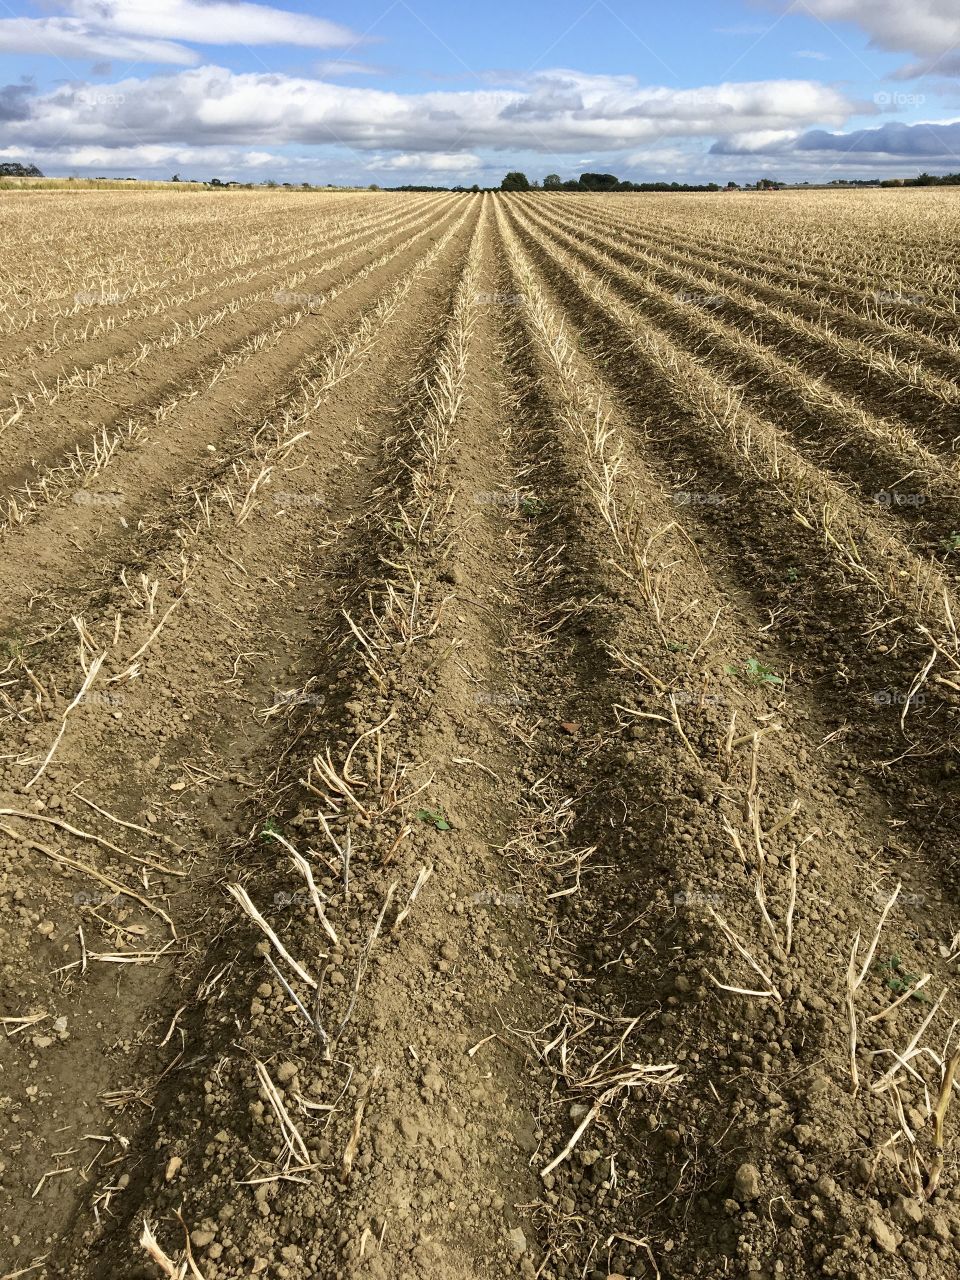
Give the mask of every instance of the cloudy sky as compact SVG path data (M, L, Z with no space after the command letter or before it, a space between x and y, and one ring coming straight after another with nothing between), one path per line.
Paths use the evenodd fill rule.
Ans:
M434 0L282 0L276 5L235 0L0 0L0 159L37 163L46 174L185 176L391 185L408 182L492 184L509 168L523 168L532 178L600 169L638 180L752 181L763 175L802 180L960 171L960 0L548 0L487 0L472 4Z

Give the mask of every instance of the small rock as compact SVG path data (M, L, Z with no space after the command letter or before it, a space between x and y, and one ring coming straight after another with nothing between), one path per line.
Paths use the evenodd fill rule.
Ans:
M298 1075L298 1067L293 1062L287 1061L279 1065L276 1074L277 1081L282 1084L288 1084Z
M507 1232L506 1238L508 1246L513 1254L518 1257L526 1252L526 1240L522 1229L517 1227Z
M172 1156L168 1162L165 1171L165 1181L170 1182L175 1178L182 1168L183 1162L179 1156Z
M877 1215L872 1215L867 1224L867 1231L879 1248L885 1252L891 1254L895 1253L897 1249L897 1241L890 1227Z
M916 1199L901 1194L895 1201L891 1210L891 1215L894 1221L902 1227L909 1227L918 1225L922 1221L923 1213L921 1206Z
M760 1175L759 1171L755 1165L749 1162L743 1164L738 1168L734 1180L734 1194L738 1201L742 1202L757 1199L761 1193Z

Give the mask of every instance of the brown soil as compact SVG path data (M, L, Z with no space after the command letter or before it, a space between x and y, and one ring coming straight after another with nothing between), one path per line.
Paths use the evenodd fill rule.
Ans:
M868 319L842 301L842 263L853 298L865 282L857 237L883 247L875 206L825 201L764 242L763 205L747 201L738 280L735 227L717 225L717 253L696 232L717 202L532 197L252 196L189 228L163 193L89 209L129 251L102 314L84 332L98 241L51 280L60 204L46 199L47 236L32 233L21 194L0 197L0 214L38 295L8 303L0 356L0 973L0 1275L86 1280L198 1276L205 1280L413 1280L784 1277L946 1280L960 1273L956 972L960 949L957 863L957 471L945 427L955 409L933 327L905 326L893 354L918 362L918 381L894 398L903 363L870 373ZM939 201L894 193L890 237L937 256L958 226ZM704 270L721 300L698 310L675 296ZM34 355L52 377L84 374L46 397L29 388ZM737 329L753 285L765 322ZM807 248L801 265L775 253L790 235ZM939 387L927 432L914 427Z

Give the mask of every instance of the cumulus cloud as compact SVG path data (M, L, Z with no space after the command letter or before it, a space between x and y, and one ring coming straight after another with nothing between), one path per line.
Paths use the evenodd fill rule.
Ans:
M958 60L952 56L960 43L960 13L956 0L804 0L804 8L826 22L846 21L855 24L868 34L872 46L886 51L912 53L920 60L901 69L901 75L917 75L937 71L944 74L944 59L952 59L953 68L958 68Z
M482 160L478 155L462 152L440 153L402 153L388 157L374 159L365 166L372 171L395 171L452 172L458 173L477 170L482 167Z
M237 148L143 145L109 147L90 145L52 147L44 156L44 164L67 171L87 170L109 174L137 174L146 170L173 171L190 167L196 168L202 177L214 176L218 170L224 170L225 174L258 173L266 169L284 171L293 166L300 171L311 162L302 157L293 158L279 157L268 151L246 150ZM36 158L35 152L19 146L0 147L0 161L30 161Z
M807 160L834 162L843 156L861 165L907 168L917 165L960 169L960 120L920 122L909 124L890 122L878 127L854 130L847 133L813 129L797 135L767 135L760 133L737 135L718 141L711 149L711 154L803 158Z
M13 121L27 118L30 112L29 100L32 93L32 85L28 82L22 82L17 84L8 84L0 87L0 121Z
M801 129L842 124L853 108L837 90L814 82L795 80L719 85L680 90L642 85L630 77L592 77L569 71L541 72L522 88L480 89L406 94L270 73L234 73L222 67L206 66L181 72L118 81L107 94L69 85L33 98L30 116L10 124L10 142L44 148L55 141L109 146L169 144L276 146L337 143L360 150L409 154L453 154L480 148L562 154L611 153L673 137L713 138L759 130Z
M188 66L199 64L202 59L187 43L266 45L288 44L316 48L340 47L355 44L359 39L346 28L322 19L260 4L219 0L201 3L196 0L66 0L57 7L67 10L65 16L35 18L16 17L0 19L0 49L9 53L46 55L64 59L116 59Z

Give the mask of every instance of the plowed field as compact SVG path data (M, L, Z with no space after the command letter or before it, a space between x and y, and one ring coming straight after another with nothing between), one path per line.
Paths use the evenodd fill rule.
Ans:
M344 1280L944 1278L960 1276L960 820L958 816L960 505L960 209L948 190L684 197L329 194L9 193L0 197L0 1253L0 1275L68 1280Z

